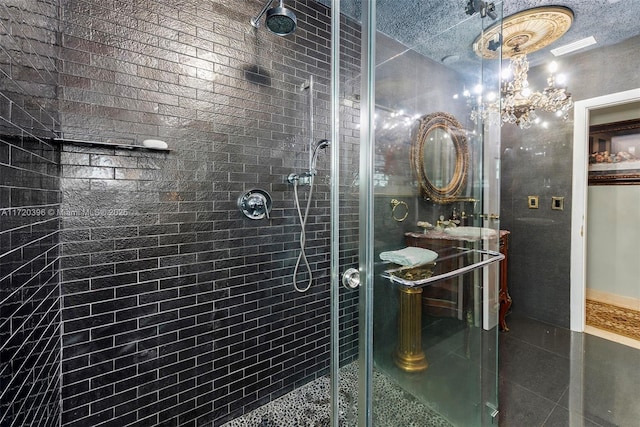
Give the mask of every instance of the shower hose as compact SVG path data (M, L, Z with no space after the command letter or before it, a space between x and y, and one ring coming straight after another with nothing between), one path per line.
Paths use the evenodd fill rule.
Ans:
M300 246L300 252L297 258L293 274L293 285L296 291L302 293L307 291L311 287L313 279L313 274L305 252L306 238L306 224L310 208L314 185L314 179L315 175L311 173L309 184L309 192L306 207L303 214L300 204L298 189L298 180L293 181L295 201L297 210L301 225L301 231L299 240ZM309 279L306 287L302 288L298 286L297 279L301 263L305 265L309 275Z

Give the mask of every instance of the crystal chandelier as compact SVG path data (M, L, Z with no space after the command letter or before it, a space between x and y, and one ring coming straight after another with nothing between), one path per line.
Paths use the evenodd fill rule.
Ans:
M532 91L529 86L527 77L529 65L526 54L512 55L509 68L513 79L502 83L501 94L501 108L500 115L503 123L515 124L524 129L531 127L537 117L536 111L540 110L553 113L565 120L568 119L568 113L573 105L572 98L566 87L556 87L555 63L552 63L552 71L547 80L547 85L542 92Z
M528 77L529 65L526 54L539 50L557 39L569 29L574 15L568 8L554 7L540 7L521 12L505 19L501 28L497 25L483 33L474 44L474 49L478 55L488 59L498 59L501 51L502 57L510 59L508 80L503 77L499 99L486 104L480 101L472 109L471 118L476 122L480 118L491 123L497 122L514 124L524 129L531 127L537 118L536 110L554 113L566 120L573 105L572 98L566 87L558 87L555 62L550 69L550 75L547 79L547 85L542 92L534 91L529 87ZM498 46L503 47L499 52Z

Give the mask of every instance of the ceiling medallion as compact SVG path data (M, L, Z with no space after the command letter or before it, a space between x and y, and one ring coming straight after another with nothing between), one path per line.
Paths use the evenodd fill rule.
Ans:
M556 86L555 70L551 70L551 74L547 79L547 86L541 93L530 90L527 75L529 64L525 54L542 49L557 40L568 31L573 21L573 12L566 7L553 6L529 9L510 16L503 20L502 25L496 24L481 34L474 43L473 47L476 54L486 59L498 59L501 52L503 58L510 58L510 73L513 80L503 80L500 99L491 104L474 108L471 119L476 120L480 117L484 119L491 119L493 113L499 111L502 123L512 123L524 128L530 127L537 117L535 111L542 110L555 113L566 118L573 104L571 97L566 88Z
M572 24L574 15L570 8L556 6L540 7L526 10L504 18L502 25L497 24L484 31L474 42L474 52L485 59L498 59L499 51L494 46L495 41L500 39L500 33L503 41L502 58L508 58L520 54L527 54L542 49L560 38L568 31Z

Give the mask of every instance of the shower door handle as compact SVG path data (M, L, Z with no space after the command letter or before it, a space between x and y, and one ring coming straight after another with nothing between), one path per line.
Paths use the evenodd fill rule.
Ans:
M359 270L355 268L350 268L344 272L342 276L342 283L345 288L352 290L358 288L360 284Z

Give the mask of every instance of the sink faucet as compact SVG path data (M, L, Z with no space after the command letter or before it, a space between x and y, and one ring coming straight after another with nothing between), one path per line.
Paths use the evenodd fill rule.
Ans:
M428 230L430 230L434 228L433 225L426 221L418 221L417 224L417 226L423 229L423 234L427 234Z
M455 220L449 219L450 220L445 220L443 215L441 215L436 223L436 227L440 229L457 227L457 226L460 222L459 220Z

